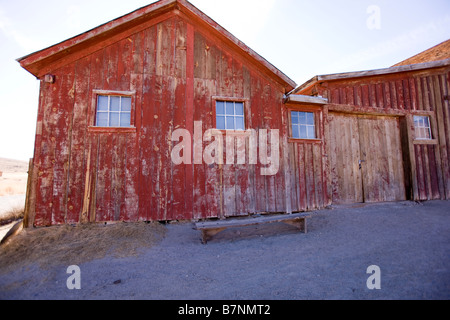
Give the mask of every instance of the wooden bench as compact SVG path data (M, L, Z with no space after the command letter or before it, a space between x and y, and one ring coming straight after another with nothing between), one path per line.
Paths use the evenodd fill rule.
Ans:
M214 236L228 228L249 226L270 223L275 223L280 222L297 227L302 233L307 233L307 219L312 217L310 213L297 213L299 214L272 215L262 216L258 215L247 218L240 218L223 220L200 222L195 223L195 229L202 231L202 243L205 244L214 237Z

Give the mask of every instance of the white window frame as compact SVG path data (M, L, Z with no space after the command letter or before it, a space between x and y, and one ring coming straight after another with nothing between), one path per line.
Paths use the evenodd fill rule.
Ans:
M228 100L224 100L218 99L216 100L215 101L215 117L216 129L220 130L231 131L245 131L246 129L245 110L245 102L243 101L235 100L237 101ZM218 117L224 117L225 119L225 128L219 128L218 125ZM228 128L227 123L227 118L231 118L231 117L234 119L233 124L234 124L233 128ZM242 109L243 111L242 115L240 114L236 114L236 104L238 104L242 105ZM218 113L218 103L224 103L224 113ZM227 111L227 104L233 104L233 114L228 114ZM242 119L243 123L243 128L237 129L237 124L236 120L238 119Z
M291 110L290 112L291 125L292 137L293 139L304 140L316 140L318 139L317 135L316 126L316 112L310 111ZM313 124L309 124L308 122L304 123L300 123L300 119L299 115L302 114L302 113L306 115L306 120L309 113L313 116ZM306 129L306 137L302 137L301 132L301 127L305 127ZM293 118L294 113L296 113L299 119L298 123L294 123ZM312 138L309 134L310 130L308 129L312 128L314 135ZM297 131L298 135L296 138L294 132Z
M94 118L93 128L102 129L120 129L124 130L134 128L134 118L133 116L135 108L134 109L135 91L121 91L99 90L94 90L93 93L94 93L93 100L95 113ZM119 97L120 99L119 111L115 111L111 110L111 97ZM108 97L108 110L99 110L99 101L100 97ZM110 126L110 117L111 113L115 113L119 114L119 126ZM107 126L99 126L99 121L98 117L99 113L108 114ZM124 111L122 109L122 98L127 98L131 99L131 106L130 110ZM122 114L129 114L130 118L130 123L125 126L120 126Z
M429 140L433 140L433 135L431 125L431 117L429 116L418 115L414 115L413 119L414 125L415 136L415 140L425 141ZM428 133L428 137L426 136ZM425 133L425 135L422 134Z

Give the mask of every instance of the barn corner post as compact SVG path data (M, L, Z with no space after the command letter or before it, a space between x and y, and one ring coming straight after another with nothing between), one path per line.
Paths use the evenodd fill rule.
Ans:
M36 175L36 171L34 167L34 160L32 157L29 161L27 184L25 203L24 211L23 226L25 228L29 228L33 226L34 222L35 211L36 189L37 179Z

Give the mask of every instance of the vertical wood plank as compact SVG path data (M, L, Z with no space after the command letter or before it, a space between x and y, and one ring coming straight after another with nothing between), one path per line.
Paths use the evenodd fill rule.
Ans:
M383 94L385 101L385 109L392 109L393 107L392 108L391 94L389 82L384 82L383 85Z
M57 125L59 117L58 114L58 103L60 100L62 85L65 81L64 77L59 78L59 74L57 74L59 80L53 84L44 84L45 98L43 106L43 114L41 146L40 149L41 151L39 171L38 190L37 199L38 203L36 207L36 218L35 222L36 226L50 226L53 222L53 214L54 176L55 172L54 167L56 160L57 137L59 133L59 129Z
M444 106L446 106L446 102L444 102L444 93L441 89L441 84L442 78L439 76L434 76L432 80L432 84L434 88L432 95L433 106L435 105L436 114L436 118L438 126L439 142L439 151L441 155L441 165L442 171L446 177L446 182L444 186L447 197L450 195L450 171L449 156L447 153L447 141L450 141L449 124L446 120L448 121L449 117L449 112L447 107L444 112Z
M392 109L400 109L397 97L397 91L395 81L390 81L390 92L392 104Z
M203 160L201 163L195 164L193 176L193 211L195 219L199 219L206 218L205 215L207 211L207 205L206 201L208 197L206 187L206 165ZM206 88L204 80L200 79L195 79L194 82L195 87L194 90L194 105L199 106L206 106L210 97L209 93ZM204 120L207 127L213 121L208 121L208 115L206 115L205 109L199 108L194 108L193 113L194 121L198 122L202 122L202 127ZM199 142L202 144L202 150L204 150L203 146L203 142ZM200 136L203 137L203 132ZM211 128L205 127L207 129Z
M194 132L194 112L195 86L194 82L195 72L194 70L195 66L195 32L194 28L191 24L187 24L186 29L186 70L186 121L185 119L186 129L191 133L191 142L193 142ZM193 188L194 184L193 182L194 166L192 163L185 166L186 181L185 200L185 209L188 216L194 218L193 205Z
M54 105L52 111L54 130L53 134L54 144L54 150L52 162L53 172L53 185L52 216L52 226L66 223L67 195L67 187L69 171L70 145L72 130L72 123L75 85L74 82L74 64L66 66L60 70L59 82L55 83L59 88L58 99L58 103Z
M247 185L248 209L250 214L253 214L257 212L256 208L255 183L256 166L252 163L250 163L250 154L254 152L255 146L250 146L250 138L248 138L246 144L246 160L248 164L247 167ZM253 100L252 75L250 70L244 66L243 70L244 91L244 95L243 97L247 99L244 110L246 121L247 119L246 126L247 130L253 130L255 126L252 116L253 110L256 106L252 104Z
M405 105L403 88L403 84L402 80L396 80L395 82L397 97L397 106L398 108L403 110L405 109Z
M85 178L84 174L86 170L85 168L88 164L86 159L88 151L87 138L87 114L89 109L90 97L90 78L91 56L77 62L75 69L75 98L73 116L71 151L71 156L69 162L68 201L67 223L79 223L83 204L83 195L85 187Z
M300 210L302 211L306 211L308 207L307 195L306 170L307 163L306 165L305 145L302 143L298 143L297 146L297 154L298 158L297 163L299 164L298 177L299 188Z
M173 169L173 205L172 203L173 217L176 220L190 219L190 215L185 206L186 202L185 194L186 190L192 187L186 185L186 165L176 165L172 163ZM185 104L186 98L186 88L185 79L179 79L175 91L174 121L173 125L175 130L182 128L182 129L186 128L186 108Z
M280 142L282 151L282 155L279 162L282 162L282 172L284 176L284 192L285 212L291 214L293 211L291 200L292 191L291 172L291 165L290 160L291 155L289 151L288 136L289 131L288 130L289 126L288 113L285 107L283 106L279 109L281 109L281 125L280 136Z

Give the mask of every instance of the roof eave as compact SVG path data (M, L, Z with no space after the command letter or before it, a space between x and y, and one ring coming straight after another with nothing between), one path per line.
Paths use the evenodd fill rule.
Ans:
M297 94L303 92L312 86L318 83L323 82L333 81L340 80L346 80L356 78L379 76L400 73L418 71L443 67L450 66L450 59L445 59L447 60L436 61L402 66L371 70L364 71L343 73L324 75L319 75L314 77L308 81L303 84L299 86L293 91L289 94Z
M179 0L162 0L138 9L132 12L103 24L85 32L75 36L56 44L30 54L18 59L17 60L22 67L37 77L41 76L36 67L38 65L51 57L74 48L78 45L89 41L93 41L105 33L112 32L116 29L123 27L137 19L151 15L157 15L171 10Z
M141 21L177 9L186 14L197 17L221 35L234 46L240 49L240 51L248 56L260 66L266 69L268 73L274 76L285 89L286 93L292 90L296 87L296 83L269 62L246 45L217 23L186 0L162 0L141 8L130 13L106 23L88 31L59 43L17 59L22 67L38 78L42 76L42 66L53 59L56 60L66 52L69 52L84 44L97 41L107 34L113 33L119 30L126 30L127 26L137 24Z
M303 104L324 105L328 104L328 99L322 97L318 97L302 95L297 95L294 94L287 96L284 102L284 103Z

